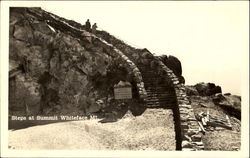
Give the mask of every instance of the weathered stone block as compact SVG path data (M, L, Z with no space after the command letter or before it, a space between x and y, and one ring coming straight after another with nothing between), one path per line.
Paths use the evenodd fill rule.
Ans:
M194 147L194 144L191 144L193 143L185 140L183 141L182 142L182 148L190 148Z
M193 118L190 114L190 118L189 116L188 121L197 121L197 120L194 116Z
M186 132L188 136L191 136L199 133L199 130L197 129L189 129L183 132Z
M187 135L184 133L183 132L182 137L183 140L192 141L191 137Z
M202 135L197 134L196 135L192 135L191 137L192 141L199 142L200 142L202 137L200 136Z
M193 145L202 146L203 146L203 142L199 141L195 142L192 142Z
M188 121L189 116L187 115L180 115L180 120L183 121Z
M194 147L198 150L204 150L204 146L196 146Z
M191 105L183 104L178 106L181 108L185 108L190 109L192 108Z
M186 122L182 122L181 125L181 129L184 129L182 130L187 129L189 128L189 127L187 123Z
M185 104L189 104L189 101L184 100L180 99L178 101L179 106L180 105Z

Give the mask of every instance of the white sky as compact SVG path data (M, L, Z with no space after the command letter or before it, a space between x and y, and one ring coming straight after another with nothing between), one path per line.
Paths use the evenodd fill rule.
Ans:
M44 2L42 8L53 13L66 18L71 19L84 24L86 19L90 19L91 24L96 22L97 26L122 39L132 45L145 48L158 55L163 54L176 56L182 62L183 75L186 80L186 84L195 84L199 82L212 82L218 85L222 86L223 93L230 92L234 94L240 94L241 88L241 70L244 69L242 64L243 60L248 54L248 39L249 35L248 30L248 12L248 2L235 2L230 1L224 2L216 2L212 1L200 2L187 2L183 1L179 2L169 1L161 2L133 2L129 1L121 2L112 2L108 1L100 2L81 2L77 1L69 2Z

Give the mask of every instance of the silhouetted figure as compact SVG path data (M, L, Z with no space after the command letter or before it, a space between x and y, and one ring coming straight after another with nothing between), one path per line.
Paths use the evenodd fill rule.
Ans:
M91 25L89 20L88 18L85 24L86 31L90 31Z
M95 22L94 25L92 27L92 33L96 34L94 33L96 33L97 25Z

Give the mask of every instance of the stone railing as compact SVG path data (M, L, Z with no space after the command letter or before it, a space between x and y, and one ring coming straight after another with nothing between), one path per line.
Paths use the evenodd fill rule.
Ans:
M112 51L112 55L111 52L108 52L108 56L109 54L115 58L120 58L123 62L127 71L128 72L132 72L134 81L136 82L136 85L137 91L139 95L140 100L143 101L147 95L142 78L142 76L139 70L135 64L121 51L111 44L91 33L81 29L75 27L67 23L66 20L55 15L44 11L44 12L41 13L41 11L36 12L37 9L40 10L39 8L35 9L28 9L29 13L30 13L37 16L45 21L50 25L62 31L70 31L71 35L76 37L79 38L91 38L91 40L96 40L100 42L105 45L105 46L111 48L108 50Z
M115 37L107 32L102 30L102 31L97 30L95 34L97 36L112 44L114 46L120 50L127 56L136 64L137 64L137 59L138 59L140 54L138 53L142 50L138 49L137 49L127 44L121 40Z
M174 110L175 110L175 123L177 127L176 128L176 139L178 148L184 151L186 151L203 150L204 148L203 141L202 143L201 136L202 136L200 132L198 123L195 117L193 110L189 101L186 94L184 84L179 82L179 81L178 77L174 74L172 70L167 67L160 59L156 57L157 62L158 64L162 69L164 71L167 73L167 80L170 80L175 91L176 98L177 102L177 105Z

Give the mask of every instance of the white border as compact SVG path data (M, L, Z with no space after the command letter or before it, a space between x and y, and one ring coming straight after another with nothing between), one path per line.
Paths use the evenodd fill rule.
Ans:
M35 7L39 6L50 5L51 1L50 2L40 1L2 1L1 4L1 70L1 76L0 74L1 82L1 147L1 156L6 157L48 157L181 157L185 158L190 157L214 157L212 158L221 157L239 157L241 158L248 157L249 151L249 85L249 53L249 46L244 54L244 60L242 63L242 119L242 131L241 151L236 152L226 151L197 151L193 152L175 151L97 151L93 150L89 151L71 150L42 150L38 151L32 150L12 150L8 149L8 125L7 127L8 113L8 60L9 42L8 38L9 32L9 6ZM210 1L202 2L176 2L172 1L169 3L236 3L245 3L249 7L248 1L230 2L208 2ZM141 2L134 2L128 1L125 3L143 3ZM154 3L153 1L145 3ZM249 35L249 31L245 33Z

